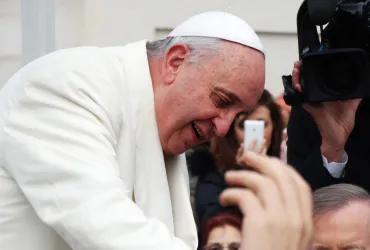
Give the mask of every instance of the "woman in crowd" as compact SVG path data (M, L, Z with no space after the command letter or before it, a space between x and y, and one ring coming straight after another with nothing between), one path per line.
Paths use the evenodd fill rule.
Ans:
M281 154L281 145L284 125L280 111L280 109L269 92L265 89L262 95L254 109L250 112L242 112L236 117L228 133L225 137L219 137L214 139L211 143L211 151L214 155L216 160L216 167L219 169L229 169L238 167L238 164L236 160L238 149L242 149L241 145L242 145L244 138L244 120L261 120L265 122L264 139L264 144L260 151L266 155L280 158Z
M242 217L240 214L228 212L222 212L204 222L202 226L202 233L201 244L203 245L202 250L223 250L225 249L230 250L240 250L241 236Z
M279 109L270 93L266 89L262 96L253 110L249 113L245 112L240 114L233 122L227 135L223 138L216 138L211 141L210 150L206 149L196 151L188 156L188 162L190 165L193 176L199 176L195 194L195 208L198 225L207 219L220 212L221 208L219 204L219 194L227 187L223 175L226 170L241 168L237 162L237 152L243 142L244 134L244 122L246 119L255 120L265 120L265 148L264 150L267 155L280 158L280 147L282 139L283 122L280 114Z

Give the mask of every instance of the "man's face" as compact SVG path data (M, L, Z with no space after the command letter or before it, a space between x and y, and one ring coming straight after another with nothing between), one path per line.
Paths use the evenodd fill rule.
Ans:
M239 112L252 109L261 95L264 88L265 72L265 64L263 55L255 50L241 45L223 41L220 53L209 58L200 58L200 63L189 62L189 48L184 44L175 45L168 51L162 64L161 76L162 84L155 88L156 115L162 147L165 153L172 154L177 154L206 141L215 136L223 136L227 133L234 118Z
M326 214L320 215L315 219L316 223L315 224L313 238L313 245L312 250L370 250L370 204L365 202L353 202L334 212L330 212Z

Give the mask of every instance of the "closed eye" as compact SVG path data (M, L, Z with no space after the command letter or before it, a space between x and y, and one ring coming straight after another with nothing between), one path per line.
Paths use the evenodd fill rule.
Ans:
M240 99L234 94L223 88L219 87L214 87L211 89L211 93L210 96L214 103L217 108L227 108L233 105L237 102L240 102Z
M364 250L366 249L362 246L354 244L350 244L352 245L348 245L342 248L342 250Z
M221 109L226 108L233 105L233 102L228 99L227 98L220 95L216 94L217 96L214 98L214 102L216 107Z

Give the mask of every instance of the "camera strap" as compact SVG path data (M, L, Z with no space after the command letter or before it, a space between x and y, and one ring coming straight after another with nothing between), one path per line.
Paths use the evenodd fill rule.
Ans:
M308 9L307 0L305 0L301 5L298 12L297 17L297 26L298 48L298 52L300 60L304 54L313 50L318 50L320 47L320 42L318 34L316 29L316 25L310 20L309 15ZM283 75L282 78L284 89L284 100L286 104L291 106L300 104L302 99L302 93L298 92L293 86L292 81L292 75Z
M299 53L300 59L304 53L310 51L316 50L321 47L320 46L320 42L316 26L311 20L309 16L308 6L307 4L307 0L305 0L300 7L297 16L297 30Z

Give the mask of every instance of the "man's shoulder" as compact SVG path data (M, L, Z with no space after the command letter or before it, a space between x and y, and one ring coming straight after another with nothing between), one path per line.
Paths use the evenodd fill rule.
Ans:
M119 103L120 85L122 81L122 70L117 60L104 54L104 48L94 47L75 47L55 51L39 58L29 63L13 75L5 84L0 93L0 110L6 107L8 109L15 104L26 100L36 102L40 101L39 98L34 98L33 95L38 94L42 97L43 102L55 102L56 98L62 96L67 100L80 101L88 97L100 104L115 106ZM12 102L8 101L11 98Z
M84 65L102 65L106 63L117 63L114 60L113 53L107 53L112 50L108 47L101 47L86 46L82 47L75 47L63 49L58 50L39 58L34 61L36 66L38 59L42 63L48 63L46 62L56 63L64 68L72 68L77 66L82 69ZM119 48L125 48L123 46Z

